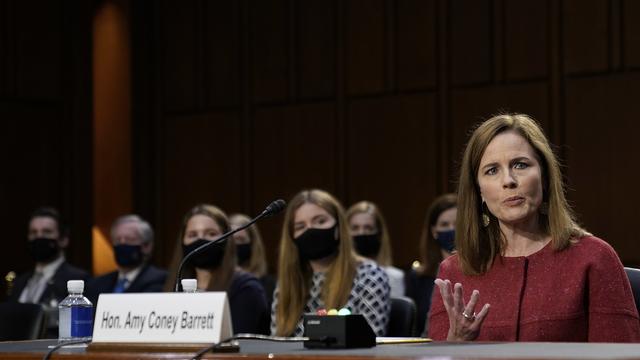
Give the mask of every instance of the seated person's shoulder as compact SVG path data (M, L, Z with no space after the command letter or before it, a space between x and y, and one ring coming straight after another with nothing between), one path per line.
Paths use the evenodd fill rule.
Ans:
M67 262L64 262L58 272L70 280L74 279L75 280L87 280L91 278L88 272Z
M146 269L145 273L150 277L153 278L163 279L162 280L163 283L165 281L168 274L169 273L165 270L152 265L149 265Z

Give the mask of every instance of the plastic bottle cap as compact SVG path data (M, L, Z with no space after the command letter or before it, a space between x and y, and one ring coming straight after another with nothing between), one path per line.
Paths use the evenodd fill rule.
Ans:
M182 278L181 283L183 290L183 292L195 292L197 289L197 280L195 279L183 279Z
M67 286L68 292L73 293L82 293L84 289L84 281L82 280L70 280L68 281L67 282Z

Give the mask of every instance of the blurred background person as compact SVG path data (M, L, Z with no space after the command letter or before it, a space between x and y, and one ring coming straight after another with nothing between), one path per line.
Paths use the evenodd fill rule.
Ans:
M154 242L154 233L150 224L138 215L131 214L122 216L116 219L111 227L110 236L118 269L117 270L95 278L87 287L86 296L96 305L100 293L127 293L150 292L161 292L167 277L167 272L150 264Z
M493 116L475 129L464 152L458 188L458 207L460 214L456 223L456 253L440 263L429 321L429 336L436 340L463 341L477 340L492 341L640 342L640 322L628 278L616 253L610 245L588 233L577 224L565 197L559 164L542 130L534 120L523 114Z
M376 261L381 268L387 273L391 290L391 297L405 296L405 285L404 272L396 267L392 266L392 253L390 237L386 223L382 214L378 206L371 202L367 201L360 201L349 208L346 214L354 247L358 254L369 259Z
M302 191L292 198L287 207L285 215L280 243L278 277L271 315L271 334L283 336L302 336L304 332L303 314L314 313L321 308L325 310L347 308L354 314L363 314L376 335L384 336L389 318L390 308L390 289L387 275L375 262L356 255L353 249L352 242L343 208L337 200L327 192L315 189Z
M26 247L35 264L34 269L19 276L14 280L8 301L16 301L22 303L42 304L47 316L47 337L53 338L57 337L58 323L58 314L57 307L59 302L67 296L67 280L82 280L86 281L90 278L87 272L68 263L65 258L64 250L69 244L68 231L62 220L60 213L53 207L39 207L31 213L28 223Z
M238 232L233 235L233 239L236 245L237 263L243 270L252 274L257 278L263 286L267 300L269 310L271 305L276 279L268 273L268 266L265 253L264 244L259 229L255 223L248 228ZM251 218L244 214L234 214L229 217L231 229L236 229L249 223Z
M269 311L264 289L256 277L236 266L236 246L234 240L228 239L221 243L210 246L194 256L185 264L182 274L182 279L195 278L199 291L226 291L229 303L233 328L234 333L248 333L269 334ZM164 288L167 292L174 291L175 283L179 264L185 256L199 247L219 238L223 234L230 230L229 221L226 214L219 208L209 204L200 204L188 211L183 219L177 240L169 276Z
M425 334L427 316L430 306L434 281L437 275L438 266L442 260L450 256L455 249L454 237L457 211L456 206L456 195L451 193L439 196L430 205L423 223L419 246L420 252L420 262L415 264L407 275L406 280L406 295L414 300L417 309L416 326L416 334Z

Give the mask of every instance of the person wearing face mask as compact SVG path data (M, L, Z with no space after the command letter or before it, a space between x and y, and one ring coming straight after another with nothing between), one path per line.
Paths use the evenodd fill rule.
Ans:
M29 217L26 247L35 264L34 269L17 277L14 281L8 301L16 301L22 303L28 303L41 304L47 314L47 337L57 338L58 320L57 307L59 302L67 296L67 280L89 280L89 274L85 271L71 265L66 261L63 250L69 245L69 238L58 211L50 207L42 207L35 210Z
M406 284L406 295L414 300L417 309L416 318L416 334L425 334L427 317L430 306L434 282L440 262L452 255L455 250L455 224L457 212L455 194L449 193L437 197L430 205L423 223L419 246L420 256L420 261L415 263L411 270L407 273Z
M362 314L368 322L375 334L384 336L390 313L390 288L387 275L375 262L355 254L344 210L338 201L331 195L324 191L315 189L299 192L288 204L285 215L280 243L278 279L271 311L271 333L280 336L300 336L304 333L303 314L314 313L321 309L325 310L347 308L354 314Z
M236 245L233 240L227 239L221 243L210 246L193 256L183 267L182 278L196 278L199 291L226 291L230 308L232 324L234 333L244 333L269 334L269 312L264 289L256 277L236 266ZM199 247L219 238L223 234L230 230L230 225L226 214L220 208L207 204L200 204L191 209L184 217L178 236L176 246L170 268L170 275L164 287L165 291L170 292L174 290L178 266L184 257Z
M233 239L236 245L237 261L239 267L255 276L260 282L264 288L267 301L268 309L270 307L275 286L275 278L267 273L268 268L265 253L264 246L260 232L256 224L233 235ZM251 220L246 214L232 214L229 219L231 228L235 229L245 225Z
M154 235L150 224L137 215L125 215L116 219L111 228L110 236L118 269L113 272L100 276L91 281L87 287L86 296L96 305L100 293L128 293L151 292L160 292L166 280L167 272L154 266L149 263L153 251Z
M390 238L386 224L383 216L379 209L374 203L366 201L361 201L351 206L346 213L351 235L353 239L354 246L358 254L369 259L376 261L381 268L387 273L391 290L391 297L405 296L404 272L396 267L392 266L392 254Z

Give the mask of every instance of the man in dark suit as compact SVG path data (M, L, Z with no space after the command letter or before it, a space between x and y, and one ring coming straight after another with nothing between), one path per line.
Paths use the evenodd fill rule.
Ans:
M66 262L63 250L69 245L69 239L66 228L62 223L60 214L56 209L49 207L42 207L37 209L31 214L28 225L27 244L31 256L35 262L34 269L17 277L12 285L11 292L8 300L23 303L33 303L42 305L47 315L47 337L57 337L58 317L57 307L59 302L67 296L67 280L89 280L89 274L83 270L73 266Z
M110 236L114 251L115 259L119 270L97 277L87 286L86 296L96 305L100 293L108 293L161 292L167 276L166 271L149 264L152 253L154 236L150 224L137 215L124 215L115 220L111 228Z

